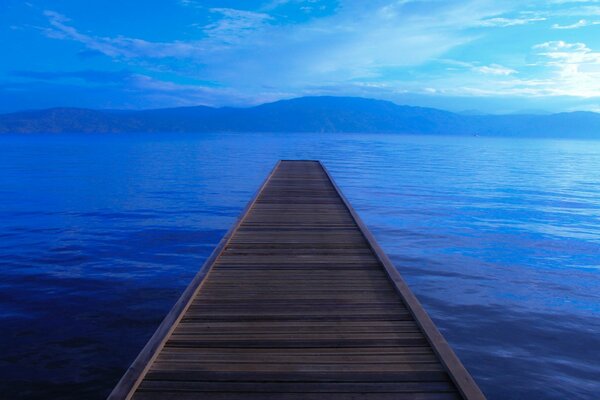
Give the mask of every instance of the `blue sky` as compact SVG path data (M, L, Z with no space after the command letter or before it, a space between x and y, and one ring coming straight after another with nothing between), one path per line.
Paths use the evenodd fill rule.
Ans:
M391 100L397 103L435 107L455 111L473 110L496 113L586 110L600 111L600 0L493 1L477 0L283 0L203 1L199 0L93 1L69 0L42 1L2 0L0 7L0 112L59 106L132 109L194 105L243 106L306 95L353 95Z

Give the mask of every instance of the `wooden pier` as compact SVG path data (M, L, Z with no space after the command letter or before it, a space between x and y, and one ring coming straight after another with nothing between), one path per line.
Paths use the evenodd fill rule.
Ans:
M299 399L485 399L480 390L320 162L314 161L281 161L275 167L239 219L218 246L110 395L112 399Z

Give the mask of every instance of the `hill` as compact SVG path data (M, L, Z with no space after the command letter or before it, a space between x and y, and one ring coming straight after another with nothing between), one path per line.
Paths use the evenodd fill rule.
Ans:
M247 108L215 108L203 106L134 111L118 110L96 110L72 108L57 108L13 113L0 115L0 133L76 133L157 132L347 132L456 135L523 136L600 138L600 114L589 112L577 112L542 115L465 115L429 108L398 105L388 101L351 97L305 97L274 102Z

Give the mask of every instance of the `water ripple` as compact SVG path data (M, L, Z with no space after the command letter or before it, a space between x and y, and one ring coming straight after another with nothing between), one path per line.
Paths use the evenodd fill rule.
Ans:
M490 399L523 398L548 399L591 399L600 391L600 202L600 142L478 138L415 137L394 135L210 134L202 135L100 135L0 136L0 322L0 392L8 398L39 399L104 399L209 254L278 159L311 158L324 160L334 177Z

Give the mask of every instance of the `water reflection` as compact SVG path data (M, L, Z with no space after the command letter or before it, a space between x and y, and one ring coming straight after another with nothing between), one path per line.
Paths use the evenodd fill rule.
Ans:
M104 398L278 159L309 158L322 159L346 194L490 398L592 399L600 390L600 173L600 142L509 139L419 137L384 135L229 134L225 135L118 135L0 136L0 224L0 391L9 398Z

